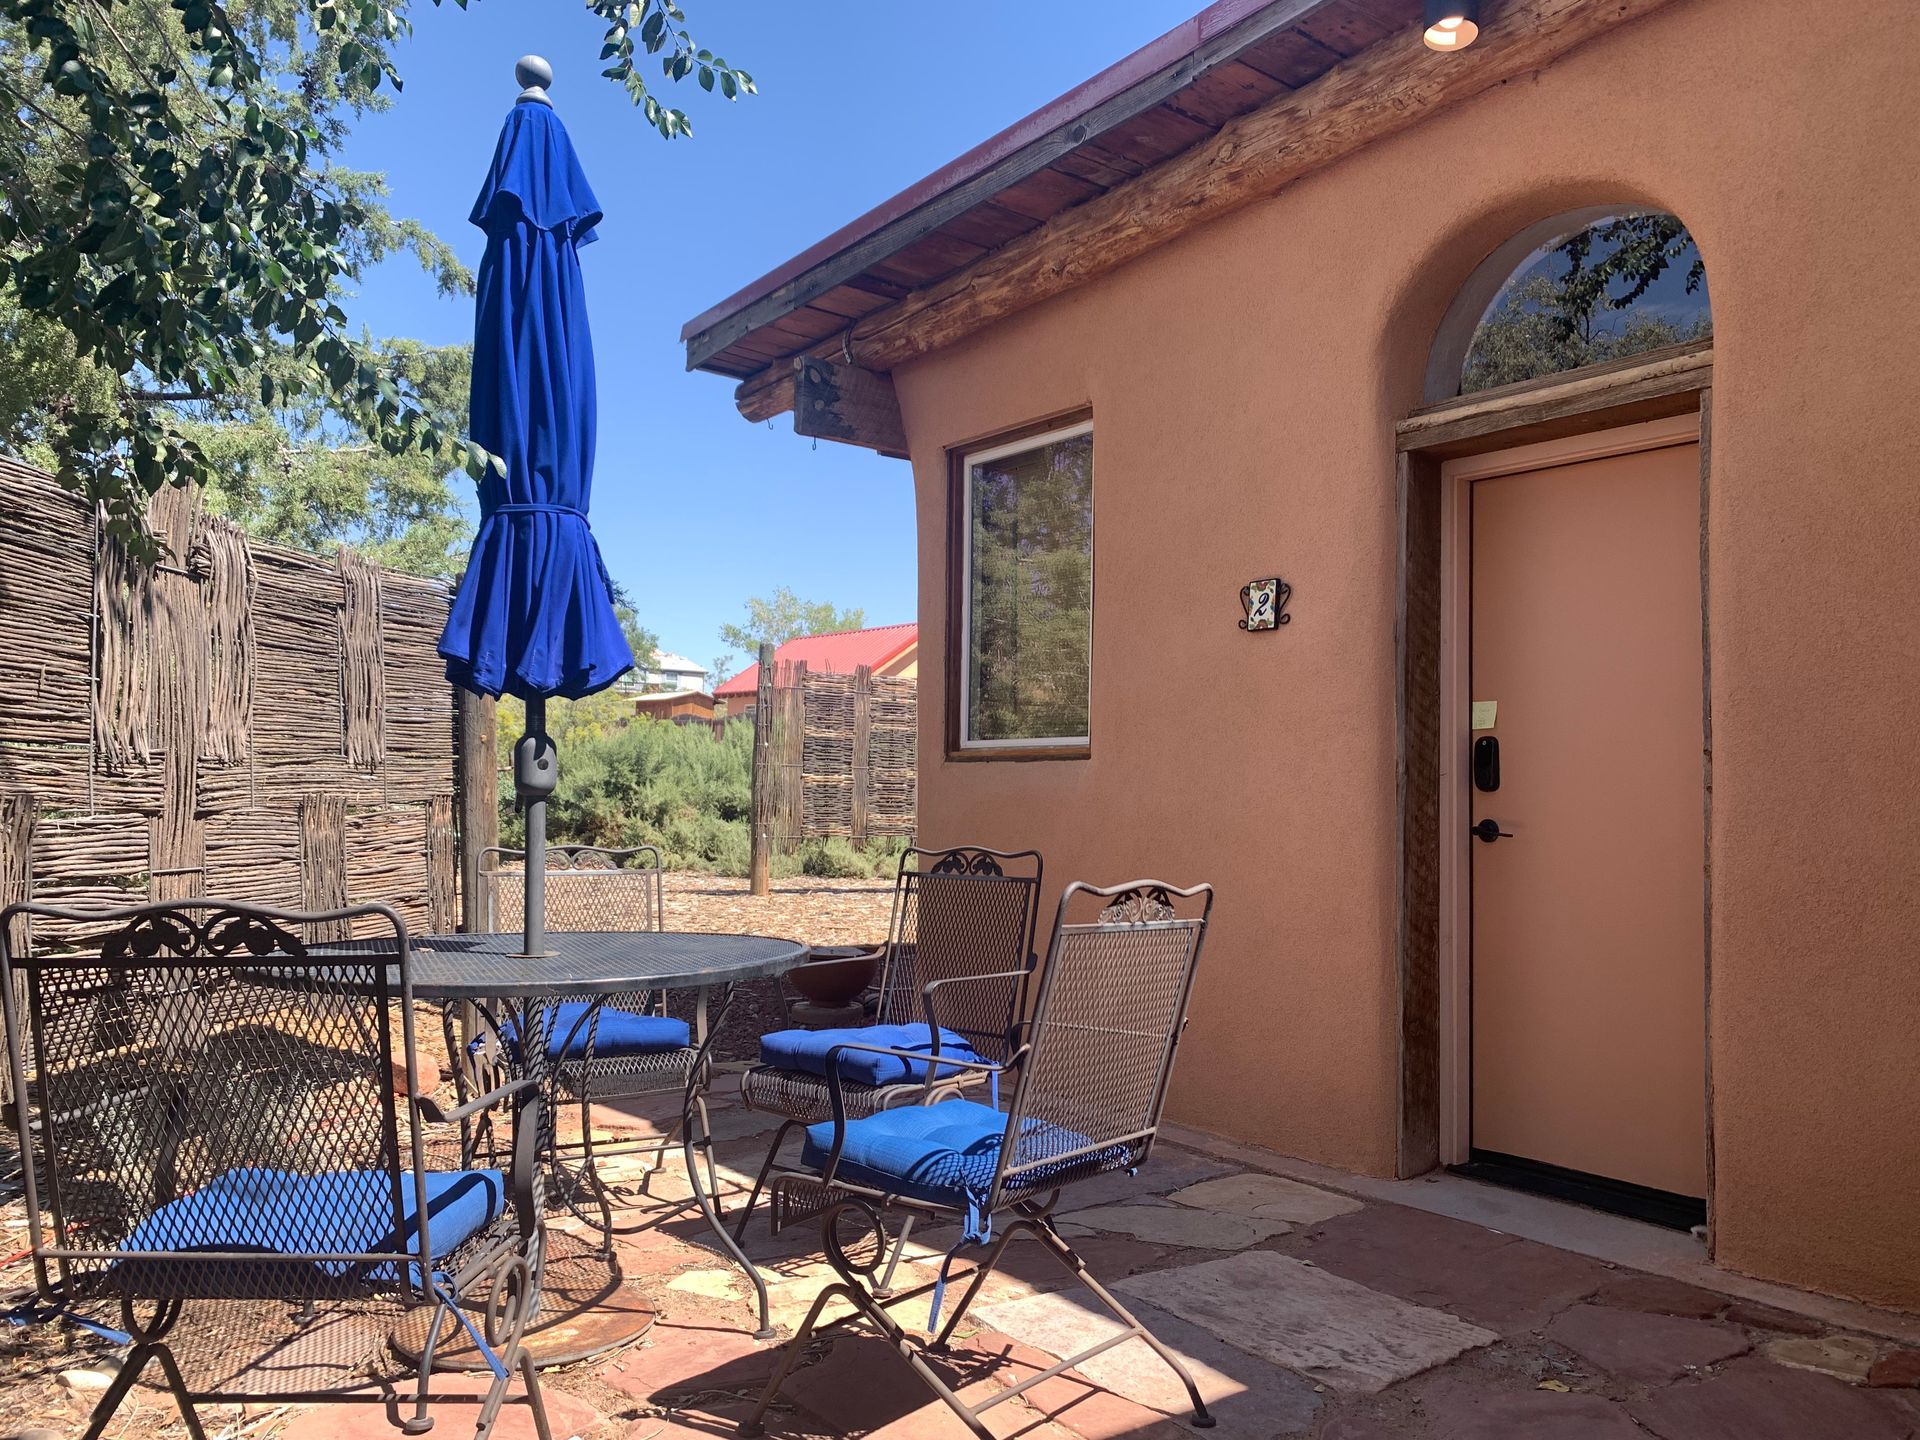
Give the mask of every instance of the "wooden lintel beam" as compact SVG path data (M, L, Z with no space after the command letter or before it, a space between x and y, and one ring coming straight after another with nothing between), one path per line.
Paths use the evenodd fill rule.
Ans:
M1620 419L1650 419L1695 408L1697 393L1712 384L1713 352L1711 339L1668 347L1567 374L1526 381L1423 407L1396 425L1397 449L1444 456L1471 451L1482 437L1497 435L1501 444L1513 444L1515 433L1527 427L1566 422L1597 411L1622 412ZM1553 438L1543 430L1527 439Z
M896 458L906 458L908 446L904 424L890 376L821 358L797 358L795 362L794 428L797 434L829 439L860 446Z
M856 322L846 342L848 359L877 372L954 343L985 326L1107 273L1189 231L1257 201L1365 146L1409 128L1443 108L1535 71L1595 37L1661 9L1670 0L1509 0L1492 13L1471 50L1448 55L1426 49L1417 26L1378 42L1304 86L1228 123L1215 136L1105 193L1060 214L948 277Z

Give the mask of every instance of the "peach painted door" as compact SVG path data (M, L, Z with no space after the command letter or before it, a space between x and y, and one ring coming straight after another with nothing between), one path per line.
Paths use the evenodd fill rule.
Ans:
M1498 740L1499 789L1471 789L1471 821L1509 834L1471 842L1472 1147L1693 1197L1705 1196L1702 650L1697 442L1471 480L1471 696L1477 707L1471 739Z

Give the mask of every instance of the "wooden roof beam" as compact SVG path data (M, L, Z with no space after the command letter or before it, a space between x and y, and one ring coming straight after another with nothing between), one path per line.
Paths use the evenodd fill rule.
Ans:
M1113 126L1151 110L1201 76L1230 61L1242 51L1320 14L1341 0L1276 0L1258 6L1244 19L1207 38L1172 63L1127 84L1088 109L1065 112L1055 122L957 183L934 191L922 201L743 306L684 336L690 370L766 323L853 278L1021 180L1033 176Z
M1107 273L1184 233L1254 203L1362 148L1406 129L1443 108L1535 71L1601 34L1663 8L1670 0L1511 0L1493 13L1472 49L1457 55L1427 50L1416 26L1381 41L1331 69L1315 81L1227 124L1214 137L1063 213L959 271L857 321L843 344L853 362L878 372L957 342L981 328Z
M745 419L768 422L785 411L793 412L795 433L860 446L894 458L907 458L907 438L891 377L818 356L798 355L773 364L736 387L736 404Z

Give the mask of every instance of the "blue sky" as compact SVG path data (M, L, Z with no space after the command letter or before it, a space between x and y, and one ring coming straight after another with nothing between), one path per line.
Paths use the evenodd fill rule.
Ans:
M852 218L1186 18L1199 0L981 0L959 7L914 0L843 0L816 6L785 0L681 0L697 41L753 73L762 93L731 105L687 82L671 90L696 125L693 138L664 143L612 83L598 78L599 23L573 0L476 0L465 10L415 4L416 36L396 57L407 88L391 111L364 119L346 150L347 164L388 173L394 212L426 222L476 266L483 246L466 217L513 96L512 61L527 50L546 54L557 71L553 94L607 215L599 243L584 252L601 391L593 522L606 560L664 646L706 664L719 652L718 626L739 617L746 597L786 584L804 597L864 608L870 624L914 619L916 599L912 484L906 463L794 436L785 417L774 430L741 421L724 378L685 372L680 324ZM367 277L350 311L376 334L447 343L471 340L470 304L442 300L412 262L389 262Z

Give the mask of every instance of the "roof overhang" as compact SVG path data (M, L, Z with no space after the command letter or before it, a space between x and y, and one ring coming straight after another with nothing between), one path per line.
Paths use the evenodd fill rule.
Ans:
M1221 0L1189 21L821 242L683 327L689 367L736 378L740 411L756 421L793 410L797 431L897 454L906 447L887 371L1118 266L1454 103L1541 67L1600 33L1657 9L1670 0L1504 0L1466 52L1439 55L1420 43L1421 0Z
M1091 163L1063 168L1062 175L1105 189L1081 173L1101 168L1097 142L1116 127L1163 107L1194 124L1198 140L1210 116L1223 120L1235 113L1231 99L1204 102L1188 93L1202 78L1276 37L1264 71L1271 87L1237 74L1233 82L1251 105L1311 78L1390 30L1411 22L1420 0L1219 0L1209 8L860 217L684 325L689 368L743 376L763 367L742 368L739 341L757 335L837 288L876 278L865 274L1013 187L1079 154ZM1061 202L1049 214L1073 204L1082 187L1058 184Z

